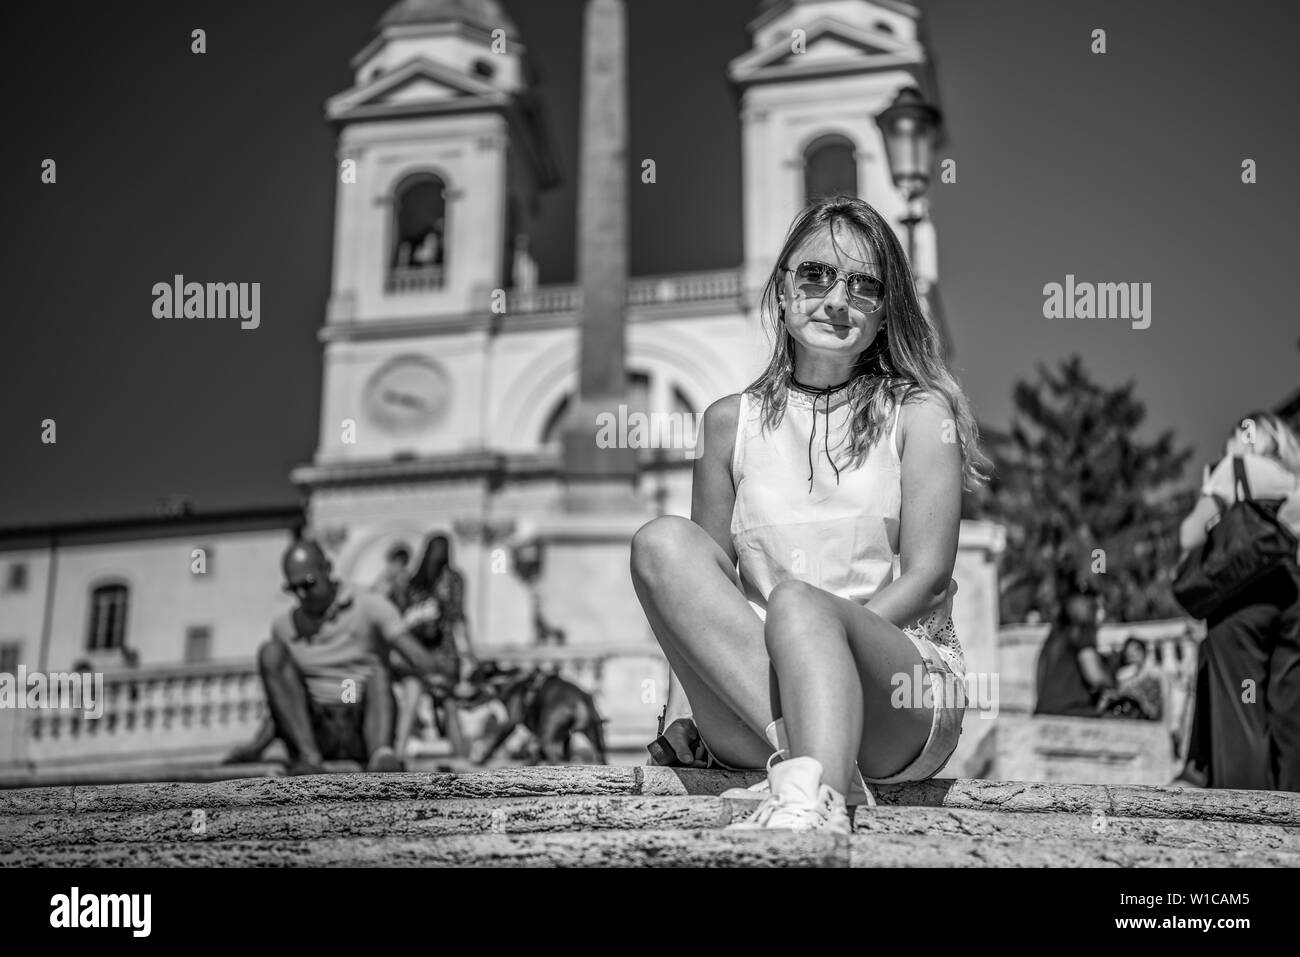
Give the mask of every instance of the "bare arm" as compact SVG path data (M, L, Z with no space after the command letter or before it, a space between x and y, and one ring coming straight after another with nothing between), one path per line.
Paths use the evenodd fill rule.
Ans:
M1218 507L1213 497L1204 494L1197 502L1191 513L1181 523L1179 531L1179 542L1184 554L1199 547L1207 540L1206 524L1218 514Z
M900 576L878 591L866 606L899 627L911 624L944 600L950 591L960 528L961 494L961 459L947 403L936 397L905 403L899 424L902 496L899 534Z
M1096 648L1083 648L1077 654L1077 660L1081 675L1091 691L1095 692L1101 689L1111 689L1115 687L1115 682Z
M408 662L417 673L424 674L433 669L434 661L430 653L407 631L403 631L397 635L389 637L389 642Z
M737 558L730 532L735 496L731 472L731 461L739 412L739 395L730 395L713 402L704 413L699 444L693 470L691 520L705 529L723 550L734 566Z

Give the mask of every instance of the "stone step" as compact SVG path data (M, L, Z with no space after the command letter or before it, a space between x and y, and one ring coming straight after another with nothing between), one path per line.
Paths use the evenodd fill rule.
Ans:
M21 847L0 852L0 866L84 867L89 866L475 866L672 867L676 866L883 867L935 866L982 867L1026 866L1113 867L1183 866L1187 867L1298 866L1300 855L1283 851L1248 849L1172 848L1112 840L1084 842L1050 841L1033 842L940 834L864 834L851 837L770 832L734 832L705 828L701 830L584 831L537 834L494 834L328 838L297 840L158 842Z
M763 779L761 773L639 767L568 766L527 768L509 767L462 773L335 774L289 778L251 778L210 783L169 783L77 786L0 790L0 819L16 815L49 814L67 815L103 811L211 810L229 807L309 805L325 802L381 802L575 795L590 796L707 796ZM1300 793L1238 790L1202 790L1147 786L1066 784L955 779L934 779L919 783L875 787L881 806L924 807L1011 812L1059 812L1113 818L1147 818L1300 826Z
M27 814L0 819L0 849L124 843L194 843L276 841L309 841L330 838L423 837L482 834L537 834L549 832L718 829L749 814L755 803L710 796L607 796L566 795L544 797L358 800L83 811L79 813ZM855 825L859 833L891 838L902 836L985 839L1018 842L1130 843L1192 849L1229 849L1300 854L1300 828L1276 824L1132 817L1057 811L1016 811L893 805L856 809Z

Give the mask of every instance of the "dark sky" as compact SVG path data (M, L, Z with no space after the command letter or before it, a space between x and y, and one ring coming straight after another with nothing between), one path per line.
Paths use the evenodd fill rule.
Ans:
M3 258L6 331L0 347L0 525L149 513L164 494L188 494L202 511L297 501L286 473L315 452L321 371L318 341L331 270L335 156L323 100L349 86L348 59L366 43L389 0L137 1L127 4L66 0L57 4L17 3L7 10L0 67L9 96L0 185L11 240ZM983 422L1005 423L1013 380L1076 351L1103 383L1137 380L1153 429L1171 427L1207 460L1239 413L1280 400L1300 385L1300 325L1293 312L1300 186L1297 182L1295 3L1242 0L1232 5L1188 0L926 0L957 182L932 189L944 298L956 345L956 367ZM732 267L741 257L739 130L724 65L749 45L745 27L757 0L630 0L631 155L657 159L659 183L631 191L633 275ZM581 0L504 0L540 72L565 185L546 200L547 229L536 241L543 283L572 280ZM235 323L170 323L151 316L152 285L178 272L202 281L260 281L262 328L242 333ZM1042 287L1069 273L1084 281L1151 282L1153 320L1144 331L1119 322L1045 320ZM207 29L208 54L190 54L190 30ZM1245 156L1259 162L1259 184L1239 183ZM1110 52L1090 54L1089 33L1105 27ZM40 163L57 159L58 185L40 185ZM39 442L44 417L58 421L57 445Z

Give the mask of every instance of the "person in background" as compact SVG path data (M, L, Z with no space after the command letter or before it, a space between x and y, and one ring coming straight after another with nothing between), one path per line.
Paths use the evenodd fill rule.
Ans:
M441 709L444 731L457 757L467 756L468 751L461 731L453 691L461 676L462 652L467 675L474 663L464 608L464 577L451 563L451 549L448 537L439 533L428 538L420 564L398 596L396 603L410 632L429 655L431 666L424 674L417 674L399 666L400 702L396 737L399 756L404 753L406 744L414 727L421 695L426 689L431 692L436 715Z
M1183 768L1170 785L1179 787L1202 788L1212 787L1210 759L1209 682L1208 663L1203 649L1198 649L1196 676L1186 703L1183 721L1186 729L1186 743Z
M253 760L276 736L284 742L290 756L289 774L323 773L325 759L353 759L372 771L402 770L393 748L393 694L387 663L389 653L401 656L417 671L433 666L426 651L410 634L395 607L384 597L343 584L333 577L332 566L320 545L310 540L296 540L286 550L282 563L286 591L297 597L297 607L275 616L270 639L258 649L258 664L267 699L270 721L251 744L235 751L226 761Z
M395 604L399 604L410 578L409 565L411 557L411 548L404 543L400 542L391 547L386 554L384 568L372 586L373 590L383 595Z
M1142 639L1130 636L1123 644L1113 670L1115 688L1101 691L1098 704L1098 712L1110 717L1130 718L1159 721L1163 713L1161 676Z
M1294 561L1276 567L1272 572L1216 610L1206 621L1207 633L1200 650L1206 661L1208 702L1197 698L1196 710L1208 705L1209 771L1213 787L1300 791L1300 569ZM1180 527L1180 544L1184 554L1205 544L1208 524L1239 498L1233 458L1241 457L1251 499L1286 499L1279 520L1295 514L1294 503L1300 496L1300 441L1280 417L1258 410L1246 416L1225 443L1225 455L1204 477L1200 499Z
M1103 691L1114 689L1114 679L1097 649L1097 599L1092 590L1070 579L1059 593L1063 596L1053 623L1040 651L1037 664L1037 696L1034 713L1040 714L1095 717Z

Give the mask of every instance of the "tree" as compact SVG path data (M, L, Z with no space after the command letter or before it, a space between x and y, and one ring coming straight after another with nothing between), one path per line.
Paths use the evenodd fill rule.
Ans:
M1046 618L1053 617L1065 592L1073 588L1096 589L1111 620L1129 621L1182 615L1168 588L1178 556L1177 527L1194 503L1197 492L1177 483L1193 453L1190 447L1176 450L1172 430L1145 444L1135 434L1146 417L1145 406L1133 396L1135 383L1109 389L1090 380L1079 356L1071 356L1054 371L1040 365L1036 382L1018 381L1013 392L1014 411L1009 431L984 430L995 473L977 501L979 512L1007 527L1007 547L1002 557L1000 610L1003 621L1021 621L1033 609Z

